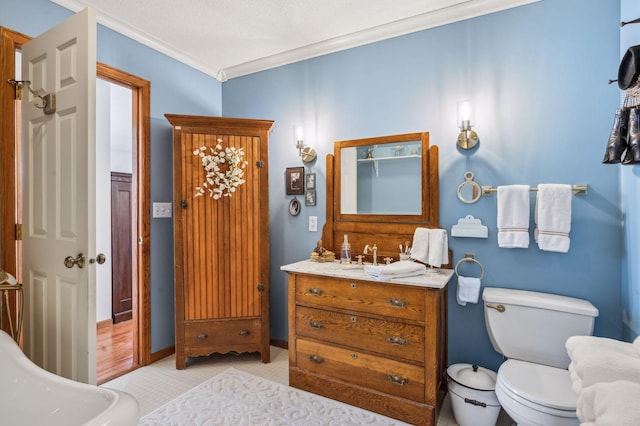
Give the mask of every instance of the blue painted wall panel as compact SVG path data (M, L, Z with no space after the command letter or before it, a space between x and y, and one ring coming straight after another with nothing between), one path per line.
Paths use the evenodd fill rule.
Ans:
M619 2L592 0L548 0L233 79L223 84L223 115L275 119L270 148L270 173L272 337L287 340L286 301L286 274L279 270L280 265L306 258L321 234L307 231L308 215L318 215L321 225L325 218L325 155L333 151L333 141L429 130L432 143L440 146L440 225L448 230L462 217L471 213L489 226L489 239L449 238L455 262L467 252L474 252L486 270L483 286L509 287L555 293L588 299L600 309L594 333L604 336L621 338L621 260L623 252L618 168L600 164L620 92L606 81L615 77L619 60ZM540 251L533 241L533 209L535 194L531 197L531 246L527 249L503 249L496 247L496 197L483 197L477 204L465 205L454 194L466 170L472 170L481 185L560 183L588 183L590 195L574 197L570 253L563 254ZM460 307L455 301L456 279L449 286L449 363L474 362L496 369L502 358L492 349L485 329L482 304ZM302 164L293 145L293 124L302 123L307 127L305 142L320 151L319 159L307 169L318 173L318 202L316 207L304 207L299 217L289 217L286 207L291 196L285 196L281 177L285 168ZM456 101L470 96L476 105L476 126L481 139L479 147L469 152L456 149ZM460 272L471 275L479 273L469 263ZM353 247L354 253L361 252L363 247Z

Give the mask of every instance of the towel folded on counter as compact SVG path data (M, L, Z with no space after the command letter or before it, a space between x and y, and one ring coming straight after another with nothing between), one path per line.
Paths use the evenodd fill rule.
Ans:
M364 268L365 273L380 280L387 280L395 278L400 278L420 275L426 272L426 267L425 265L410 261L399 261L386 265L365 265Z
M529 244L530 200L530 186L526 185L497 186L497 213L498 245L502 248L528 248Z
M571 185L561 184L539 184L534 217L536 225L534 233L534 238L541 250L548 251L565 253L569 251L570 243L569 233L571 226L571 206L573 193Z
M582 426L588 425L601 426L637 426L640 422L640 384L625 380L595 384L583 390L578 397L577 406L577 414Z
M465 307L467 303L477 303L479 296L480 292L481 284L480 278L474 277L458 276L458 281L456 297L458 304Z
M433 267L440 267L444 264L448 264L448 240L446 230L442 229L419 228L415 229L411 250L411 258L418 261L429 265Z

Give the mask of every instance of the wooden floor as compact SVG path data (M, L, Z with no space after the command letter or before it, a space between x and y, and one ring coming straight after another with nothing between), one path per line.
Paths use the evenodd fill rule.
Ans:
M97 383L101 384L114 378L125 374L133 369L133 357L132 320L127 320L113 325L101 323L97 329L97 348L96 352L97 370Z

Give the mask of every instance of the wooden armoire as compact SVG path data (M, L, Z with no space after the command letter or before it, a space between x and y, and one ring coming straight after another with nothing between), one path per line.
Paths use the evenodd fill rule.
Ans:
M175 316L175 337L176 369L185 369L187 357L204 356L214 353L243 352L260 352L262 362L270 362L269 331L269 226L268 183L268 136L274 121L231 118L165 114L173 129ZM195 195L207 176L197 151L206 146L205 155L217 148L217 152L232 148L244 150L243 160L247 163L244 169L244 180L231 195L213 199L207 190L200 196Z

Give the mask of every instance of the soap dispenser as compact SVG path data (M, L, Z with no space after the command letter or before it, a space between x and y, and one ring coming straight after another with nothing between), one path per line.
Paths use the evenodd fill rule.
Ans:
M341 247L340 258L340 263L345 264L350 264L351 262L351 247L349 242L348 241L348 237L345 233L344 238L344 240Z

